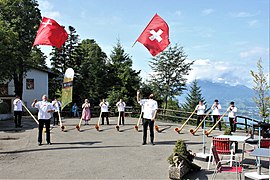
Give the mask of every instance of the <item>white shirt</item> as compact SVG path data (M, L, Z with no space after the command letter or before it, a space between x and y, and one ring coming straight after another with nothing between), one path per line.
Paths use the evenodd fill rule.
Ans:
M38 119L50 119L51 117L51 113L47 111L50 110L54 110L53 105L47 101L38 101L35 105L36 109L37 107L39 111L38 112Z
M141 105L141 112L144 112L144 103L149 99L143 99L137 102Z
M101 112L108 112L108 108L109 104L108 102L103 103L105 102L101 102L99 105L101 108Z
M14 107L14 111L22 111L22 101L20 99L16 98L13 102Z
M143 105L144 108L143 113L144 111L143 118L148 119L152 119L154 118L154 114L155 112L158 108L158 106L157 101L156 101L152 99L143 99L139 102Z
M230 107L229 110L228 117L231 118L235 118L237 110L237 108L235 107Z
M221 105L219 104L216 105L215 102L212 106L212 115L220 115L220 113Z
M54 100L53 102L52 100L52 104L54 107L55 112L60 112L60 107L61 109L62 103L58 100Z
M196 106L197 114L198 115L204 115L205 111L205 105L200 105L200 104Z
M125 102L117 102L116 106L118 107L118 111L120 112L124 112L125 110L125 106L126 106Z

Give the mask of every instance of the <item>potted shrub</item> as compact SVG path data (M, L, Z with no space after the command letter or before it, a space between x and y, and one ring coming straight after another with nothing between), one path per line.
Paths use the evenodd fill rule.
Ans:
M195 155L191 154L191 151L188 151L186 145L184 141L180 139L176 143L172 153L168 158L168 162L170 163L169 170L169 178L172 179L182 179L184 175L188 173L190 171L195 171L200 170L200 167L192 163L193 159L194 159Z

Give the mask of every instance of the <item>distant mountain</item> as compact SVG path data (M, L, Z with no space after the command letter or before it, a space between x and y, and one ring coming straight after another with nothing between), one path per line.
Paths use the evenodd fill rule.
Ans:
M254 97L254 93L252 89L247 87L243 85L229 86L231 85L220 83L214 83L209 81L203 80L198 80L198 84L202 90L202 94L206 101L208 107L210 107L213 103L215 99L218 99L220 103L223 108L224 109L228 107L231 101L234 101L236 106L241 109L246 109L249 107L254 107L256 106L252 99ZM184 92L184 94L178 98L180 104L184 102L186 96L189 92L190 88L188 84L188 90Z

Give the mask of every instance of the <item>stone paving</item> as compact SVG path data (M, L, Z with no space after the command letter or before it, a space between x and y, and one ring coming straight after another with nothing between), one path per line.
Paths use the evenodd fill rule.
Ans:
M14 124L12 120L4 120L0 121L0 179L168 179L168 165L167 158L172 152L175 143L179 138L183 139L191 150L196 153L202 152L202 130L200 129L195 136L190 134L189 130L192 126L187 126L182 130L181 134L177 134L173 129L179 125L172 123L157 122L162 132L155 132L155 139L156 145L142 145L142 138L141 125L138 132L133 128L138 119L127 117L125 126L120 126L119 133L115 128L117 117L110 117L110 125L102 125L99 133L95 128L97 118L92 118L89 125L82 125L80 133L75 127L80 119L72 118L63 119L65 127L64 133L59 126L52 127L51 132L52 145L47 145L44 138L44 145L38 147L37 138L37 126L33 120L29 117L23 117L22 123L24 128L14 128ZM190 173L185 176L185 179L211 179L213 173L214 165L210 165L210 170L207 170L207 162L195 159L194 162L203 168L198 173ZM256 171L255 158L245 155L244 166L245 164L245 172L252 171ZM235 173L219 173L216 179L236 179ZM206 152L209 152L211 137L224 133L216 130L210 136L206 138ZM268 175L268 159L262 159L262 172ZM237 132L238 135L246 135L245 133ZM242 144L238 144L241 150Z

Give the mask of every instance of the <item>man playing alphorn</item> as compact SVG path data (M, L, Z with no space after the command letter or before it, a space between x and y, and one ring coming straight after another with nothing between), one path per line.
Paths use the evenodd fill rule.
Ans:
M143 141L142 145L144 145L146 144L147 136L147 130L149 125L150 132L151 144L154 145L155 145L154 140L154 122L156 117L158 106L157 101L153 100L154 95L152 94L150 94L148 99L140 99L140 93L141 92L137 91L137 99L144 108L143 119Z
M121 119L122 121L123 126L124 124L124 120L125 108L126 104L125 103L121 98L120 101L116 103L117 108L118 106L118 111L120 114L119 118L120 116L119 125L121 125Z
M198 105L196 106L197 116L197 128L202 120L203 120L205 112L205 105L204 105L202 100L200 100ZM202 128L204 128L204 124L202 124Z
M39 146L42 145L42 133L44 125L45 123L46 131L46 138L47 144L51 145L52 144L50 138L50 126L51 112L54 112L54 109L52 104L47 101L48 99L46 95L43 95L42 97L42 101L38 101L37 99L34 100L32 104L32 107L34 107L38 109L38 115L39 127L38 140L38 144Z
M218 100L216 99L214 102L214 103L211 108L212 108L212 113L214 122L213 124L215 125L220 116L220 113L221 105L220 105ZM221 132L221 121L217 124L219 124L219 129ZM214 129L215 131L215 128Z

